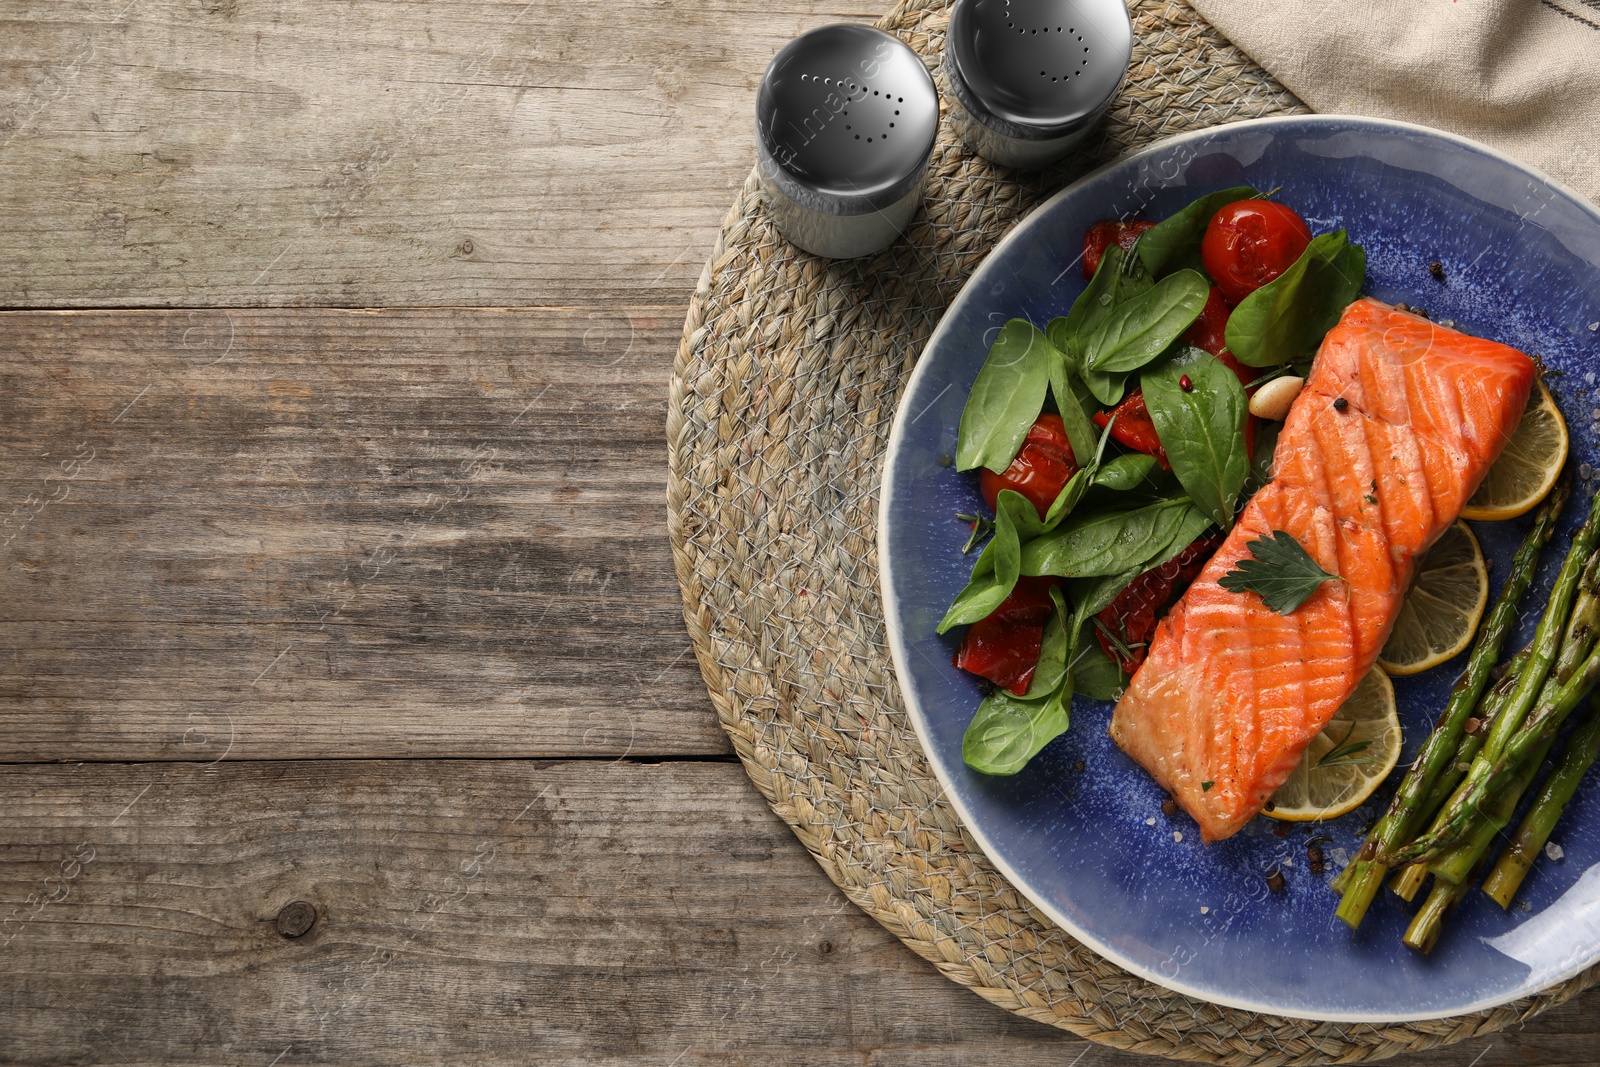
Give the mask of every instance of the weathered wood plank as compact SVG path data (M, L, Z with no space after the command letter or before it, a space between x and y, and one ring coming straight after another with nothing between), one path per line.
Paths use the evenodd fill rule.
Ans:
M339 756L644 755L727 752L690 651L665 536L663 431L666 366L682 320L676 308L617 311L522 310L8 313L0 319L0 598L10 607L0 625L0 760L291 758Z
M664 1064L796 1063L1145 1065L1150 1059L1105 1050L1000 1011L946 980L841 897L754 792L735 763L317 761L199 766L115 765L0 768L0 806L8 813L1 855L0 1061L33 1063L381 1063L412 1062ZM1433 1066L1592 1063L1600 1048L1580 1008L1569 1005L1523 1031L1403 1061ZM313 904L319 917L308 934L289 940L275 930L279 910L295 899Z
M96 0L48 8L7 0L0 7L0 226L0 306L261 305L389 306L678 303L694 282L733 194L753 164L753 94L763 67L784 41L812 25L877 18L882 5L810 0L778 10L754 0L709 8L691 0L625 0L605 5L521 0L307 3L218 0Z

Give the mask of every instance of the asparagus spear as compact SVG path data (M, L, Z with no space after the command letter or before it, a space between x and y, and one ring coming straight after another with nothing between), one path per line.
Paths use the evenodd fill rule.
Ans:
M1406 902L1412 901L1420 890L1428 875L1428 865L1424 863L1413 863L1399 868L1390 883L1390 889Z
M1401 940L1409 947L1425 953L1431 952L1442 931L1443 924L1473 884L1490 847L1499 836L1554 741L1554 736L1541 746L1512 783L1501 795L1498 809L1491 815L1478 817L1464 839L1430 864L1418 863L1404 870L1420 872L1415 886L1410 887L1413 895L1428 872L1436 875L1433 888ZM1549 822L1552 828L1564 800L1555 806ZM1530 859L1544 845L1542 837L1529 853ZM1595 729L1596 749L1600 751L1600 729ZM1600 725L1600 716L1595 716L1588 725ZM1507 903L1515 889L1513 884L1506 896ZM1573 788L1582 776L1581 770L1573 781ZM1484 888L1489 893L1490 887L1486 881ZM1600 709L1599 699L1593 706Z
M1537 627L1529 658L1465 778L1447 804L1434 829L1410 845L1385 857L1392 866L1431 857L1458 840L1489 793L1487 783L1494 777L1502 788L1518 762L1530 754L1533 744L1523 726L1531 711L1562 721L1588 690L1563 686L1560 700L1537 701L1563 642L1581 578L1600 537L1600 493L1596 494L1583 525L1578 529L1551 593L1547 608ZM1512 761L1504 758L1515 748L1517 755Z
M1424 953L1431 952L1441 933L1444 922L1468 892L1487 853L1530 783L1540 762L1531 759L1516 781L1505 792L1510 802L1493 817L1481 817L1474 822L1465 839L1431 864L1419 863L1405 869L1434 873L1436 877L1429 895L1414 917L1402 939L1407 946Z
M1554 737L1539 746L1527 760L1519 771L1483 810L1479 811L1461 840L1442 852L1426 865L1428 871L1440 882L1453 885L1467 881L1510 820L1554 742Z
M1554 734L1533 751L1520 774L1476 818L1489 828L1469 832L1466 840L1448 849L1429 864L1429 871L1446 882L1456 883L1466 878L1511 818L1522 797L1555 741ZM1558 659L1540 695L1540 702L1552 699L1558 689L1569 681L1582 662L1593 650L1600 631L1600 593L1595 586L1600 580L1600 552L1586 566L1577 599L1564 636Z
M1424 954L1430 953L1441 933L1444 920L1467 894L1470 883L1465 881L1457 886L1437 880L1423 905L1414 916L1402 939L1405 945Z
M1516 683L1532 654L1533 648L1531 643L1517 653L1507 666L1504 677L1483 696L1476 716L1481 722L1476 732L1464 734L1454 756L1433 786L1422 805L1422 810L1431 815L1437 813L1459 786L1488 735L1495 719L1504 708Z
M1421 822L1434 810L1423 805L1435 785L1450 769L1463 738L1464 725L1483 694L1505 638L1517 621L1517 607L1533 578L1541 550L1553 533L1571 484L1564 477L1540 508L1532 526L1513 558L1510 574L1491 613L1480 630L1465 669L1456 684L1438 725L1424 744L1385 813L1373 827L1355 861L1340 875L1342 895L1336 914L1352 928L1358 927L1383 881L1388 866L1376 857L1396 849L1415 835Z
M1600 679L1600 648L1591 653L1570 681L1559 690L1551 700L1541 703L1528 720L1526 727L1508 742L1503 751L1489 764L1477 763L1446 811L1439 826L1391 857L1398 863L1430 859L1457 841L1471 826L1475 816L1519 775L1525 763L1540 746L1548 743L1578 704L1589 694Z
M1535 799L1512 840L1500 857L1483 886L1485 892L1504 908L1508 906L1585 774L1600 753L1600 696L1592 700L1589 718L1572 733L1560 762Z
M1506 674L1483 698L1477 716L1482 724L1476 732L1464 735L1455 756L1423 804L1423 810L1435 815L1442 814L1439 810L1460 784L1488 732L1488 727L1503 708L1520 672L1531 655L1531 644L1522 650L1509 662ZM1412 901L1421 889L1429 873L1429 865L1424 862L1400 866L1390 884L1390 889L1406 902Z

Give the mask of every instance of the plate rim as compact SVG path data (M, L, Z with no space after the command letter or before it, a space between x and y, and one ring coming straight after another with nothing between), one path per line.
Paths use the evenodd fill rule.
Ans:
M1600 961L1600 940L1588 956L1566 968L1547 984L1481 999L1443 1015L1432 1012L1290 1014L1281 1005L1228 996L1171 978L1116 951L1114 947L1080 927L1051 902L1037 899L976 822L950 776L950 769L922 740L929 734L928 721L912 691L898 682L911 658L899 625L892 579L895 564L887 544L888 516L897 494L886 476L905 442L908 421L905 401L931 363L922 357L941 339L963 303L976 298L974 281L1015 241L1021 240L1043 215L1057 203L1103 175L1187 143L1215 137L1219 131L1277 127L1355 125L1416 134L1453 143L1498 160L1569 199L1600 228L1600 211L1587 197L1539 169L1476 139L1417 123L1345 112L1271 116L1240 120L1171 135L1116 158L1075 179L1028 212L993 247L973 269L949 303L923 347L901 391L879 469L880 496L875 537L885 631L901 699L944 795L989 861L1019 893L1083 946L1146 981L1174 992L1228 1008L1317 1022L1385 1024L1441 1020L1485 1012L1559 986Z

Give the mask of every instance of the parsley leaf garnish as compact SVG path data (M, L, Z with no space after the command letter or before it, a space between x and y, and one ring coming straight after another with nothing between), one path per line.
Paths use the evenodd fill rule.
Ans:
M1222 588L1235 592L1256 592L1268 608L1280 614L1289 614L1302 605L1325 581L1340 577L1322 570L1292 535L1282 530L1275 530L1267 537L1248 542L1246 546L1253 558L1240 559L1233 568L1218 580Z

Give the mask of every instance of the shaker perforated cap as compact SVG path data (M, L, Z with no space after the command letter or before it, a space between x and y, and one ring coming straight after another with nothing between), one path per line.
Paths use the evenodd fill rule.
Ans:
M895 203L919 185L931 154L939 117L937 89L918 55L892 35L868 26L841 24L818 28L797 37L776 54L763 77L757 99L757 145L763 172L784 194L809 209L835 215L863 214Z
M958 77L952 80L951 88L977 120L1012 137L1046 139L1068 135L1097 120L1121 85L1131 58L1132 26L1123 0L960 0L952 13L946 47Z

